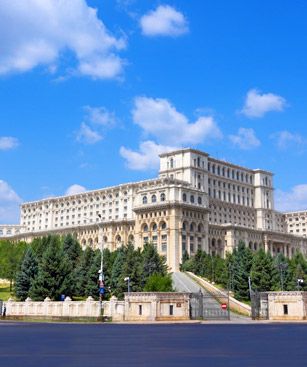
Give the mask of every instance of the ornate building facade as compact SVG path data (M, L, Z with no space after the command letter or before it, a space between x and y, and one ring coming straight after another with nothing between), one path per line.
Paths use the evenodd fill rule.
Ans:
M35 237L53 233L73 233L79 240L83 248L89 246L96 248L103 246L113 250L131 241L137 247L141 247L147 242L152 242L161 254L165 256L170 270L178 270L184 250L193 255L199 248L209 253L223 256L234 249L242 239L253 251L262 247L273 255L281 252L290 258L297 250L307 255L307 239L289 232L285 214L274 210L273 173L258 169L249 169L210 157L207 153L192 149L184 149L160 155L160 172L158 178L91 191L74 195L51 198L21 204L21 210L19 232L11 235L11 239L23 239L28 241ZM2 226L0 233L4 232L6 227Z

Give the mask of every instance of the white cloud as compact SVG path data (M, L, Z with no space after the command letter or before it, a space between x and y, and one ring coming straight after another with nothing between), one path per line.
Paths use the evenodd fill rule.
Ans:
M66 190L65 195L74 195L85 192L86 191L88 190L83 186L76 184L74 184L72 185Z
M106 108L102 107L97 107L85 106L84 108L86 112L86 119L90 122L94 124L105 126L113 126L116 122L116 117L114 113L107 110Z
M17 223L19 215L19 206L22 200L21 199L14 190L10 187L8 183L0 179L0 223L10 224L11 223Z
M253 118L259 118L264 116L267 112L274 111L279 111L277 112L283 111L286 106L286 100L282 97L271 93L263 94L259 91L255 89L251 89L247 94L244 107L241 111L241 113L248 117Z
M250 128L239 128L237 135L230 135L229 138L233 145L234 145L240 148L240 149L247 150L259 147L261 144L259 140L256 136L254 130Z
M286 192L285 192L281 190L276 190L276 194L275 198L276 204L276 208L281 211L285 211L306 210L307 208L307 184L300 184L302 185L297 185L293 187L290 191Z
M294 134L288 131L284 130L276 133L271 136L272 138L276 140L277 146L278 148L282 149L286 149L291 146L295 145L296 147L300 147L306 143L304 138L300 135L298 134Z
M103 139L103 133L107 128L111 128L116 125L117 119L114 113L109 111L103 107L98 107L84 106L85 114L84 118L85 122L82 122L80 127L76 135L76 140L81 143L86 144L95 144Z
M121 146L120 150L120 154L126 161L127 167L133 170L142 170L157 169L159 166L159 154L166 152L171 151L175 149L175 147L172 147L160 145L152 141L145 141L140 144L139 151L134 151Z
M8 150L16 148L19 144L19 142L17 138L11 137L0 137L0 150Z
M213 139L219 139L223 135L212 117L200 116L195 123L190 123L185 115L177 111L175 107L166 99L156 99L144 97L137 97L135 100L135 104L132 113L134 122L143 129L144 133L152 136L158 139L159 143L163 145L168 145L179 146L183 144L195 144L207 142Z
M58 0L32 0L22 1L0 0L0 34L1 38L0 49L0 75L15 72L25 72L43 64L52 72L56 71L60 58L66 51L70 51L76 58L76 68L75 72L95 78L114 78L120 74L124 63L116 53L125 46L125 41L112 36L103 23L97 16L96 9L89 7L85 0L73 0L68 1Z
M84 123L82 123L76 137L77 141L84 144L94 144L102 140L103 139L102 135L98 132L94 130L86 124Z
M147 36L179 36L188 32L189 30L187 21L184 15L172 7L168 5L160 5L154 10L142 16L140 20L140 24L143 34Z

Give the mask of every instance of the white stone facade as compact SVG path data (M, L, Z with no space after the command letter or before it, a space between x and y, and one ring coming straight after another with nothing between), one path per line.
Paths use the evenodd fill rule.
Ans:
M167 292L163 293L157 292L139 292L137 293L125 293L125 301L120 301L115 296L111 297L110 301L103 301L102 304L89 296L86 301L73 301L67 296L64 302L52 301L48 298L40 302L33 301L29 298L24 302L18 302L11 299L5 303L7 317L20 318L26 317L51 319L54 318L91 318L96 319L102 315L112 319L112 321L162 321L189 320L189 293Z
M285 219L288 233L290 233L297 236L307 237L307 210L303 211L301 211L289 212L285 213Z
M21 234L19 233L24 233L26 230L26 228L20 225L1 225L0 223L0 238L10 237L13 236Z
M262 317L263 315L270 320L281 320L285 321L298 320L307 320L307 292L293 291L289 292L269 292L261 293L261 297L260 310Z
M192 149L183 149L160 155L160 172L158 178L96 190L74 195L45 199L21 205L21 234L15 235L11 238L30 240L35 237L53 233L72 233L80 240L82 247L90 246L96 248L103 244L111 250L129 242L134 243L136 247L141 247L147 242L152 242L161 254L165 255L170 269L178 270L184 250L193 255L198 248L224 257L227 251L231 252L242 239L253 251L262 247L274 255L281 252L290 258L297 250L307 255L307 238L293 235L289 230L285 215L274 210L274 200L273 173L258 169L253 170L210 157L207 153Z

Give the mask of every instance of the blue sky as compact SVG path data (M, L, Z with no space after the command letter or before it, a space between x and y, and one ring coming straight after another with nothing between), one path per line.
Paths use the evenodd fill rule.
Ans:
M216 157L249 167L272 170L275 174L276 202L277 209L286 210L307 208L307 176L306 165L307 143L307 2L302 0L213 1L185 0L160 1L152 0L25 0L21 1L1 0L0 6L0 223L13 223L18 221L18 206L21 202L154 177L158 174L158 154L168 149L191 146L203 150Z

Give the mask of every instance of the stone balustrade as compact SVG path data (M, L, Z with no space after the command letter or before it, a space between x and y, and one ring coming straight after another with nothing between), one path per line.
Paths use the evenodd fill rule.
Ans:
M92 297L88 297L86 301L73 301L67 296L63 302L57 301L51 301L48 297L43 301L39 302L33 301L28 297L24 302L17 302L11 299L6 302L6 315L9 317L56 318L90 318L97 319L101 314L101 306L103 309L103 315L109 317L117 321L123 320L124 316L124 301L118 301L116 297L112 297L110 301L104 301L101 305L99 301L95 301Z
M129 293L125 294L125 301L120 301L114 296L108 301L101 302L95 301L92 297L88 297L86 301L73 301L67 296L64 301L52 301L48 298L40 302L36 302L28 298L23 302L17 302L11 299L6 302L6 316L10 318L29 318L52 319L88 319L97 320L103 314L104 317L108 317L115 321L139 321L174 320L185 320L189 319L189 294L172 292L169 293L149 292L140 293ZM103 310L101 314L101 306Z

